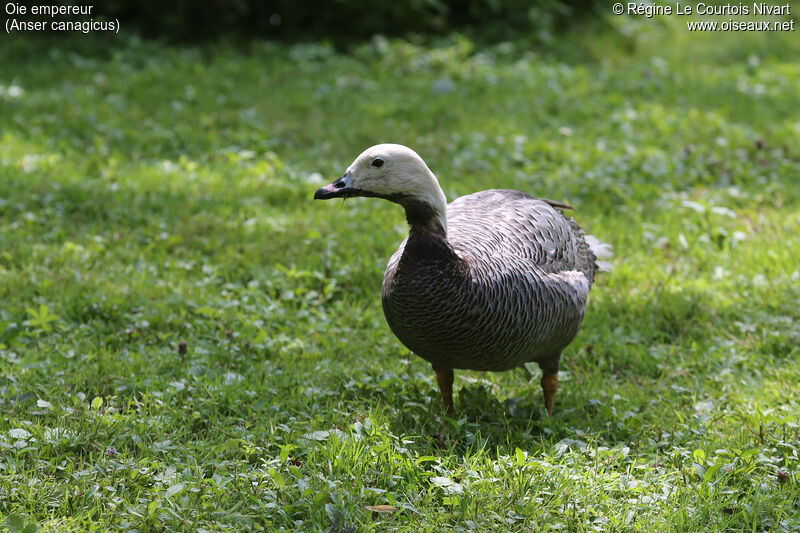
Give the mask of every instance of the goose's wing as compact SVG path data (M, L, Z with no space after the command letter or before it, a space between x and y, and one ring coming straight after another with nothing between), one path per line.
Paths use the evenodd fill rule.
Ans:
M447 213L449 241L458 255L465 259L470 258L492 262L505 260L515 262L522 260L548 274L556 274L573 271L582 272L591 284L597 267L595 263L596 258L580 227L574 220L565 216L559 209L570 208L567 204L534 198L523 191L492 189L471 194L458 198L449 204Z

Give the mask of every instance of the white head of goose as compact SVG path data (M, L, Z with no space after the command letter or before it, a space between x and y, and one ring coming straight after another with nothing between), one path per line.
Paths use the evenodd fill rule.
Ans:
M314 198L319 199L360 196L382 198L400 204L405 208L409 223L412 227L419 225L438 233L445 234L447 229L446 210L446 198L435 176L417 153L408 147L396 144L380 144L369 148L360 154L341 177L333 183L316 191Z
M597 260L611 257L611 247L584 233L573 219L564 216L561 210L571 208L566 204L535 198L521 191L493 189L462 196L448 205L436 177L416 152L400 144L380 144L363 151L338 180L316 191L315 200L359 196L384 198L403 206L411 231L388 262L381 291L384 314L391 329L407 348L433 365L447 413L454 411L452 398L453 368L502 372L534 361L541 367L545 408L550 416L558 383L557 374L562 351L575 337L583 320L588 293L596 272L610 269L608 264Z

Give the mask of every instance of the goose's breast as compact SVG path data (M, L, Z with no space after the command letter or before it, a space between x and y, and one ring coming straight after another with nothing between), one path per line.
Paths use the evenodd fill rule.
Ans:
M575 280L563 279L550 284L541 278L545 273L504 257L486 257L469 256L462 258L467 266L466 271L454 272L445 265L417 265L412 269L397 268L399 264L390 262L384 282L382 302L387 321L395 335L412 351L437 366L483 370L506 370L532 360L557 354L574 336L582 320L585 297L576 296L574 289Z

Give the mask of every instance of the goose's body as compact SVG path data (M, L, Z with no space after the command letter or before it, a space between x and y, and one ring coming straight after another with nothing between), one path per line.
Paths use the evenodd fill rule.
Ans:
M537 362L543 371L542 385L549 414L557 385L557 374L561 352L575 337L583 320L588 293L598 267L597 258L610 250L591 236L585 236L577 224L559 210L568 206L512 190L488 190L464 196L447 205L436 179L416 152L399 145L378 145L363 152L341 179L317 191L315 198L373 196L388 199L404 206L410 226L409 235L389 261L383 281L382 298L384 312L391 329L404 345L434 366L447 410L452 411L452 369L501 371L515 368L527 362Z
M586 301L594 271L594 261L579 229L549 204L519 191L489 190L461 197L449 205L447 210L448 232L446 241L413 234L403 242L388 263L383 284L383 308L391 329L408 348L437 367L490 371L508 370L528 362L555 359L576 335L584 315Z

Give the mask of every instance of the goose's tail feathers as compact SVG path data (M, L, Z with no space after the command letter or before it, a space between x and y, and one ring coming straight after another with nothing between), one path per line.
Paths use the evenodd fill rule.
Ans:
M610 272L613 270L613 266L608 260L614 256L612 245L600 242L594 235L586 235L585 239L596 259L595 263L599 272Z

